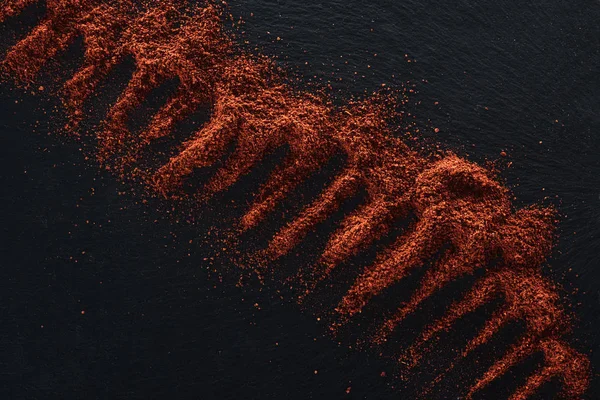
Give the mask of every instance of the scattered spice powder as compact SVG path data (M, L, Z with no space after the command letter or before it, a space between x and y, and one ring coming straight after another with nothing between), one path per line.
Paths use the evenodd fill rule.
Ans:
M449 247L437 263L427 271L413 297L393 314L371 339L373 343L385 342L404 317L416 311L421 303L452 281L483 268L490 268L461 299L450 306L444 316L430 324L398 361L413 369L431 347L437 334L452 327L457 320L500 295L505 302L460 353L461 358L486 342L506 323L521 319L526 325L526 334L503 355L468 389L467 399L505 373L511 367L537 351L542 353L545 361L510 398L526 399L553 376L562 379L564 395L574 399L582 395L589 385L589 360L568 345L564 337L571 329L570 314L562 307L557 288L539 270L551 250L556 214L553 208L537 206L514 211L509 192L491 171L450 153L422 156L395 135L394 125L411 114L401 111L408 91L383 88L365 99L352 99L337 107L323 92L298 90L269 56L243 52L223 26L225 7L212 2L191 9L181 0L151 2L80 0L47 0L47 16L29 35L10 49L1 64L2 73L29 87L45 64L80 36L86 45L83 64L60 92L70 119L67 128L75 134L84 116L83 104L116 64L131 56L136 61L133 76L97 131L99 163L125 178L138 177L149 189L169 198L186 197L182 185L196 168L210 166L223 157L232 142L236 149L196 196L201 202L228 188L270 152L284 145L290 146L288 156L272 173L239 223L241 231L256 227L298 185L338 153L346 157L345 167L302 213L275 234L266 250L258 256L265 265L292 250L320 222L332 215L344 200L364 189L366 202L344 218L339 228L332 234L308 282L306 296L337 267L390 231L395 224L413 213L417 220L363 271L338 305L339 322L331 326L334 331L361 310L372 298L422 266L448 243ZM136 164L151 142L171 134L176 125L201 107L210 107L211 117L165 165L145 169ZM176 77L180 86L139 135L128 130L130 115L156 87ZM4 0L0 22L16 15L36 0ZM499 266L487 267L497 258Z

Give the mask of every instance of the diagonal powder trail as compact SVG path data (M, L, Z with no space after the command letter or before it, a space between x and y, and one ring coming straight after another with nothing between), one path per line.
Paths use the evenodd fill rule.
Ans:
M495 173L450 153L421 155L396 136L394 126L402 119L403 91L386 90L337 106L323 93L298 89L270 57L243 52L223 27L225 8L209 1L202 7L188 7L184 1L166 0L148 2L81 0L47 0L47 17L26 37L10 49L1 64L3 74L25 85L33 84L41 68L77 38L82 36L86 47L83 64L61 92L70 121L67 128L75 132L85 113L83 105L107 74L127 56L136 60L133 76L97 131L99 163L124 178L133 175L155 192L166 197L185 197L182 187L195 169L214 165L233 143L235 149L207 184L192 195L201 203L230 187L275 149L288 145L288 157L271 174L241 222L241 230L255 228L295 188L336 154L344 154L347 164L318 197L273 237L267 249L259 255L268 270L271 261L293 250L303 238L337 210L343 201L362 189L367 195L363 205L345 217L332 235L306 283L306 295L348 260L391 231L394 225L413 213L417 219L398 239L379 254L375 262L363 270L336 309L340 320L332 326L333 331L361 312L370 300L426 263L447 244L449 249L426 275L412 298L383 323L372 343L385 342L406 316L416 311L422 302L451 282L484 268L486 274L439 320L433 322L406 353L410 367L418 364L437 333L450 329L460 318L500 295L505 303L462 352L462 357L491 339L509 320L523 320L527 328L524 336L467 390L470 397L533 352L543 352L544 363L511 398L526 399L551 377L560 377L566 397L581 397L589 384L589 360L568 345L565 336L570 332L569 313L561 304L557 287L539 272L552 248L556 210L538 205L515 211L508 189L500 183ZM210 107L211 119L179 147L179 152L166 163L143 169L136 164L152 142L170 135L177 124L200 107ZM132 114L156 87L171 79L178 79L178 89L139 135L129 131L128 124ZM3 1L0 21L12 18L34 1ZM493 260L499 260L497 268L488 268Z

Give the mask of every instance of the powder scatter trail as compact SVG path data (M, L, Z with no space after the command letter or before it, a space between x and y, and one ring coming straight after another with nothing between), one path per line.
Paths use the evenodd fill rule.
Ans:
M271 76L274 72L271 60L257 60L244 56L232 62L215 83L214 103L211 120L191 140L184 144L183 151L158 171L154 180L163 192L172 192L181 186L182 180L196 168L211 165L223 156L229 144L235 140L237 146L224 165L205 187L201 197L205 199L227 188L247 172L268 153L285 144L289 145L289 153L283 164L276 168L262 188L255 203L242 221L246 229L255 226L298 182L322 165L333 152L333 144L327 133L332 127L330 111L326 104L316 96L305 94L296 94L277 76Z
M202 203L230 187L271 152L286 145L289 150L284 161L274 169L239 222L239 232L255 228L298 186L337 154L346 159L343 169L301 213L278 231L261 253L247 256L269 270L272 261L292 251L318 224L334 214L345 200L361 191L367 193L364 203L345 217L330 237L305 283L304 298L350 258L390 232L396 223L414 215L414 222L356 278L335 309L336 321L330 326L334 332L362 311L371 300L424 265L442 250L440 258L425 274L411 298L388 317L369 341L375 345L385 342L404 319L417 310L424 301L456 279L484 270L483 276L437 320L429 324L398 360L409 370L420 364L440 333L451 329L462 317L501 296L503 304L458 354L460 359L487 342L506 324L519 319L527 326L524 335L465 391L468 399L506 373L508 369L536 352L541 352L545 362L511 395L511 399L526 399L553 377L561 378L564 396L577 399L589 387L589 359L569 346L566 337L571 329L571 315L562 304L557 287L541 274L541 268L552 249L556 210L537 205L515 211L511 203L511 194L493 172L448 152L425 155L411 148L398 133L401 124L411 124L414 117L401 109L413 88L396 91L387 88L361 99L350 99L342 106L337 105L321 90L304 90L267 56L244 52L236 43L236 38L224 29L225 7L212 2L192 7L184 1L166 0L150 2L82 0L47 0L47 16L28 35L9 50L0 65L4 77L11 77L23 86L31 86L44 65L81 36L86 47L82 64L60 92L69 117L68 130L78 135L86 101L115 66L132 56L136 67L131 78L95 133L98 143L97 161L123 178L142 181L151 192L176 200L190 196ZM210 119L187 140L179 145L178 153L163 164L143 168L139 162L154 141L172 135L177 124L202 107L210 108ZM169 80L177 80L178 88L138 134L128 128L132 113L147 99L151 92ZM224 157L232 144L235 150L204 186L190 195L183 188L195 169L211 166ZM15 17L35 0L2 1L0 21ZM441 372L434 384L445 377Z
M24 9L29 6L39 1L37 0L4 0L1 5L0 12L0 22L4 22L8 18L18 14Z

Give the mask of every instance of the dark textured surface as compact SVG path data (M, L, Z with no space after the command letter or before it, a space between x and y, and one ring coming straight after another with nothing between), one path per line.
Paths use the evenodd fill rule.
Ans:
M273 300L272 287L259 292L257 285L238 289L234 274L224 273L223 283L207 270L206 258L216 252L205 238L207 225L239 210L222 207L195 225L176 224L165 214L166 206L136 204L135 195L117 195L119 188L113 177L100 172L77 151L79 144L52 135L61 117L45 97L53 87L35 95L14 91L7 84L2 86L1 185L2 267L1 271L0 394L7 398L300 398L342 398L350 385L352 398L399 398L386 384L394 380L379 374L392 368L373 354L356 353L323 337L323 329L309 314L301 314L296 306ZM599 275L596 264L600 250L600 129L598 78L600 34L597 25L600 6L597 2L573 3L554 1L534 6L517 2L489 4L379 1L377 5L354 1L336 2L248 1L231 3L233 14L246 18L246 38L300 71L309 80L332 81L341 95L411 80L418 84L418 118L440 128L436 139L475 160L495 159L503 149L514 164L503 173L521 205L551 197L563 214L559 244L547 272L561 282L569 294L575 286L580 293L568 295L580 320L576 325L577 349L598 350ZM245 204L245 189L255 187L265 172L260 170L218 200L223 205L232 200ZM99 116L125 78L113 73L112 80L94 102ZM78 61L77 45L50 74L66 74ZM17 24L2 29L9 45ZM599 397L595 374L588 398ZM449 383L445 398L462 394ZM502 383L512 385L522 377L515 373ZM549 384L541 398L548 398L555 387ZM161 102L160 93L148 109L156 108ZM600 361L595 353L590 355L595 368ZM488 363L492 353L480 355ZM417 61L407 64L404 54ZM216 262L210 268L228 268ZM489 390L484 398L496 398Z

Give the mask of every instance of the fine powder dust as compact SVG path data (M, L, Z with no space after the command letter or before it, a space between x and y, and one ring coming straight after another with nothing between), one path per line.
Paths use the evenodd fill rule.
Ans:
M590 366L587 357L570 347L565 338L571 329L570 314L563 306L556 286L541 274L541 267L552 249L556 211L540 205L514 211L508 192L494 172L447 152L424 155L411 149L395 132L393 124L402 119L406 92L383 90L367 98L335 105L323 92L298 89L270 57L244 52L224 27L225 7L211 3L191 8L182 1L135 2L131 1L47 0L47 16L29 34L10 49L1 64L4 78L12 78L22 85L29 86L46 63L80 36L86 45L83 64L65 84L61 96L69 116L68 130L75 134L85 115L83 105L111 70L128 56L136 60L133 76L97 131L99 163L125 178L136 177L158 194L170 198L193 196L202 202L230 187L277 147L289 146L288 155L263 184L239 225L241 232L255 227L300 184L337 154L345 155L345 166L311 204L275 234L267 248L257 256L262 266L290 252L308 233L338 210L344 201L362 189L367 199L359 208L344 217L338 229L330 237L306 284L306 296L341 264L391 231L395 224L413 214L416 220L359 275L336 308L337 320L330 326L334 332L359 312L373 298L428 262L445 246L449 247L425 274L413 296L384 322L370 340L374 344L386 342L395 328L425 300L456 279L486 268L484 275L437 320L431 322L399 359L408 368L416 367L435 342L437 334L450 329L462 317L499 296L505 301L459 354L461 358L488 341L505 325L519 319L527 326L523 336L468 388L467 399L534 353L542 353L544 363L511 395L511 399L526 399L551 378L560 378L565 396L578 399L588 387ZM210 107L211 117L166 164L144 169L137 163L153 142L173 133L176 125L202 107ZM179 87L141 133L134 134L127 129L130 116L156 87L177 78ZM210 166L222 159L234 142L235 149L204 187L195 194L186 194L182 188L195 169ZM3 1L0 22L17 15L36 0Z

